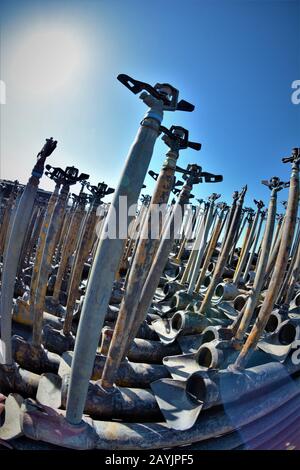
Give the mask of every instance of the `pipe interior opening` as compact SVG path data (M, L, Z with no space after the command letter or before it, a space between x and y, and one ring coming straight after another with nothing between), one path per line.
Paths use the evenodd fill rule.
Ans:
M234 306L235 310L240 311L242 310L246 302L246 299L244 297L240 296L239 296L235 298L234 302Z
M275 331L278 327L279 323L279 321L276 315L272 314L271 314L265 327L265 331L269 333L271 333Z
M224 286L221 284L220 284L216 287L215 292L215 296L221 298L223 296L224 292Z
M206 390L204 378L197 374L195 374L187 381L186 390L188 394L189 394L195 399L202 402L204 401L206 394Z
M172 318L172 329L176 331L179 331L182 327L183 321L182 317L179 313L175 313L175 314Z
M216 339L216 335L214 331L212 330L208 330L203 334L202 343L202 344L210 342Z
M295 341L296 333L296 329L294 325L289 323L287 323L281 327L278 333L278 337L279 341L282 345L287 345L293 343L294 339Z
M211 366L212 360L212 354L209 348L205 346L200 349L197 361L200 366L207 367L209 368Z

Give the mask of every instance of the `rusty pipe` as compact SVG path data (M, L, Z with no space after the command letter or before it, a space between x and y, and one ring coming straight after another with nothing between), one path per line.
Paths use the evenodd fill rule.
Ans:
M288 256L293 239L294 229L295 228L299 197L299 162L300 154L299 149L293 149L291 159L283 161L292 161L292 171L290 180L290 184L288 204L283 232L278 255L268 289L258 316L246 341L234 365L237 368L243 368L247 363L249 357L256 346L272 311L283 279L288 260Z
M67 406L67 419L70 423L77 424L81 421L95 354L98 344L100 333L106 313L115 275L124 249L125 242L122 238L110 239L104 237L98 245L82 310L76 339ZM119 196L127 196L127 203L128 207L136 203L152 154L154 145L159 133L160 126L163 116L163 102L143 92L141 98L151 108L142 122L134 143L130 150L118 188L114 195L113 201L108 212L103 230L109 227L109 224L113 223L115 214L119 217ZM126 214L126 230L128 226L128 218Z
M63 184L55 206L47 232L38 278L34 302L34 322L33 327L32 342L34 346L40 346L42 337L43 314L47 287L47 283L56 244L56 237L62 223L64 212L68 198L69 190L69 184Z
M63 277L68 267L69 258L75 250L76 244L80 231L80 227L82 223L85 213L84 206L85 208L85 201L81 202L80 201L78 206L73 213L70 223L69 227L65 236L65 239L62 246L62 256L60 262L58 271L56 277L53 294L53 298L54 302L59 302L59 298Z
M224 269L228 259L229 254L234 238L239 221L245 194L248 186L245 186L239 195L239 198L237 202L235 211L227 238L224 244L223 249L219 255L216 267L213 274L212 279L205 294L205 296L201 304L199 312L204 315L206 311L210 307L212 298L214 294L216 287L221 280Z
M1 362L7 364L12 364L11 333L13 294L15 281L18 265L19 258L27 227L32 210L40 179L43 175L45 159L52 153L58 143L51 138L46 140L46 144L38 155L38 160L32 171L31 175L19 202L15 215L8 241L3 265L2 278L2 283L0 307L1 319L1 335L2 355Z
M212 256L217 245L218 240L220 236L222 227L222 224L226 207L227 206L222 206L219 214L214 231L210 240L206 255L195 289L195 292L199 292L201 286L202 286L205 276L207 275L208 267L211 261Z

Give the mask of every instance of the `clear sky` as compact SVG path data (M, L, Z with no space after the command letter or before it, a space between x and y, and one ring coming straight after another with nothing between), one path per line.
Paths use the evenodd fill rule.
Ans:
M170 82L180 90L181 97L193 103L196 107L193 113L165 113L164 125L182 125L189 129L191 139L202 143L202 151L187 150L182 152L178 165L197 162L207 171L224 174L224 182L217 185L201 184L195 192L198 197L205 197L213 191L221 192L224 200L230 201L232 192L246 183L250 186L246 202L249 206L254 197L268 201L268 191L259 181L275 175L287 180L290 167L281 163L281 157L288 155L292 147L300 146L300 105L291 103L292 81L300 79L300 0L184 0L154 0L147 2L132 0L19 0L0 0L1 60L0 79L6 83L6 104L1 106L1 177L26 182L37 154L47 137L53 136L59 141L58 148L48 162L55 166L76 165L83 172L90 173L92 184L104 179L111 187L116 185L127 153L145 110L143 103L115 79L122 72L149 83ZM157 142L150 168L158 172L167 149L163 143ZM44 176L41 186L52 190L53 184ZM281 200L286 198L286 191L280 194ZM146 183L152 188L149 176Z

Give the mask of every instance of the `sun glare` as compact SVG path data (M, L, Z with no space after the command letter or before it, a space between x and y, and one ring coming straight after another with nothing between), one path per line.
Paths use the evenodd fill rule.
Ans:
M84 52L82 42L78 37L75 31L69 30L66 28L46 28L30 32L23 36L20 35L18 43L9 57L9 71L12 79L20 90L27 92L43 94L51 93L60 89L66 85L72 80L76 81L76 76L84 65Z

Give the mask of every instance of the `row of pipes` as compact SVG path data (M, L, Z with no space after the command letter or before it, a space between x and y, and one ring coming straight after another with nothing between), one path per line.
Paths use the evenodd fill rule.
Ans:
M100 448L107 449L161 448L188 445L192 448L259 448L262 442L271 442L273 425L283 428L293 410L294 423L299 400L300 288L300 222L298 218L300 148L295 148L282 162L291 164L291 179L286 183L275 177L261 182L271 191L268 207L260 200L254 200L255 209L243 205L248 186L234 192L231 203L219 202L221 195L214 193L192 206L193 189L197 184L222 182L222 176L208 173L195 163L180 168L178 161L183 150L199 151L202 145L189 140L189 132L181 126L164 127L162 123L165 111L194 111L194 106L179 97L179 91L169 84L148 85L121 73L118 80L141 99L147 108L127 157L117 188L113 189L103 182L92 186L88 176L74 167L58 168L45 163L58 144L53 138L46 140L26 185L2 181L0 187L1 334L0 345L0 387L2 424L0 439L13 442L20 436L60 446L78 449ZM168 149L158 173L148 172L155 181L153 194L140 196L156 142L160 135ZM290 188L284 214L278 214L277 196L285 188ZM38 188L44 173L54 184L53 193L47 193ZM134 207L134 213L124 215L123 198L129 208ZM71 193L71 185L81 184L79 194ZM244 442L237 435L237 428L246 430ZM258 425L262 436L259 444L256 440ZM112 202L103 202L104 197L112 194ZM157 216L157 207L166 211Z

